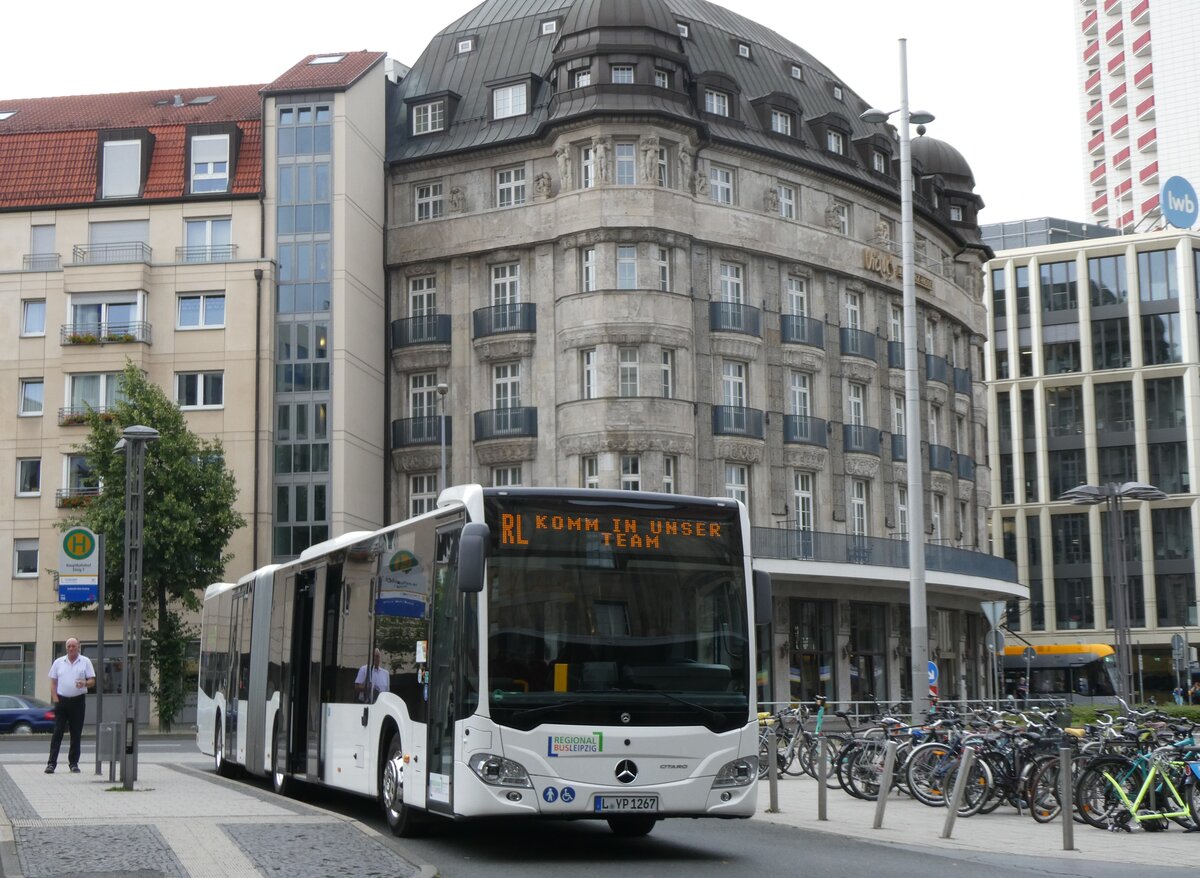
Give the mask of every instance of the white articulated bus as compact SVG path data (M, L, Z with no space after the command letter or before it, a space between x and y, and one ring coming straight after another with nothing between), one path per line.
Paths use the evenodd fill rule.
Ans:
M654 493L467 486L446 489L434 511L374 532L348 534L311 548L293 562L261 568L234 584L210 585L204 598L197 743L223 774L237 767L271 780L281 794L302 780L377 798L395 834L411 834L434 815L451 818L516 815L603 819L619 834L644 835L661 817L748 817L755 811L757 746L755 625L769 621L770 582L750 567L748 514L737 501Z

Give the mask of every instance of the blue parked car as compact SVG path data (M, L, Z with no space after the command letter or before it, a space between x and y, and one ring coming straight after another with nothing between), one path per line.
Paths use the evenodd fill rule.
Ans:
M17 734L29 734L33 732L53 731L55 723L55 713L52 705L42 700L26 696L8 695L0 695L0 732L9 732Z

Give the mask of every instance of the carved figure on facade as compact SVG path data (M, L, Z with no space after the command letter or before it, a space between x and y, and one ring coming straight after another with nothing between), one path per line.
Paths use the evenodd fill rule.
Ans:
M416 472L437 469L440 463L440 453L436 450L432 452L426 451L407 451L401 449L392 451L392 461L394 470L398 472Z
M552 187L552 179L549 173L543 171L535 176L534 181L534 189L536 197L543 199L550 198Z
M842 224L842 212L839 204L834 198L830 197L829 201L824 214L826 228L840 231Z
M686 144L681 144L678 150L679 182L685 185L692 180L693 166L693 159L691 151Z
M571 148L566 144L558 146L555 150L555 156L558 168L560 192L571 188Z
M763 461L763 448L761 444L753 444L727 440L714 442L714 452L716 457L731 460L750 463L757 463Z
M844 461L846 475L873 478L878 475L880 461L876 458L847 454Z
M466 203L464 190L460 187L452 187L449 191L448 197L450 213L461 213L465 211L466 207Z
M658 157L660 145L659 138L655 135L649 135L641 140L642 172L642 178L645 183L653 185L658 184Z
M825 449L811 448L787 448L784 453L784 465L791 467L812 470L823 470L828 462L828 453Z
M698 196L703 197L709 195L709 181L707 176L702 170L698 169L693 173L693 192Z
M593 146L597 177L600 183L608 183L610 179L609 156L611 145L611 138L607 136L593 137Z
M477 461L483 466L509 463L532 462L536 448L536 439L524 439L497 441L492 441L476 444L475 448Z
M764 211L774 214L779 212L780 203L778 189L773 186L768 186L764 193Z
M891 228L889 223L885 219L881 218L876 223L873 243L885 247L891 243Z

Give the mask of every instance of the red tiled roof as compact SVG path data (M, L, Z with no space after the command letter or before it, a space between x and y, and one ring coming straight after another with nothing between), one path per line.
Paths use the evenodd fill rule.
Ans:
M223 122L259 119L261 115L260 85L243 85L206 88L8 100L0 99L0 112L13 111L14 115L0 122L0 136L17 133ZM194 99L211 96L215 99L205 104L190 104ZM175 105L177 95L182 105Z
M386 52L363 51L342 53L324 53L306 57L271 83L261 89L262 93L267 94L282 92L312 90L340 90L350 87L370 69L386 57ZM343 53L342 59L336 62L312 64L313 59L330 56Z

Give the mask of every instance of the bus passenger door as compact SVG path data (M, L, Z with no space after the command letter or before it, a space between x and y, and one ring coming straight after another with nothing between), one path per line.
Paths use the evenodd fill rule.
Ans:
M315 589L315 571L309 570L297 574L292 584L293 592L290 618L284 622L290 625L290 647L284 687L287 697L284 708L286 728L282 729L286 755L283 761L284 769L288 774L302 774L306 772L308 757L310 702L310 693Z
M429 636L428 677L427 808L431 811L453 815L453 791L452 786L455 750L455 720L463 718L455 716L460 656L460 611L461 599L456 580L458 538L462 524L457 524L437 531L437 560L433 574Z

